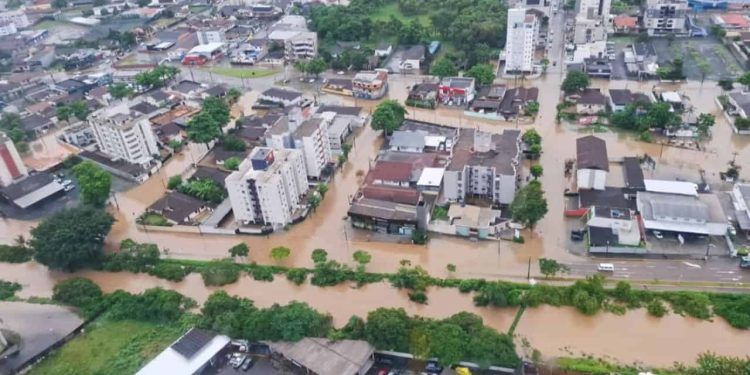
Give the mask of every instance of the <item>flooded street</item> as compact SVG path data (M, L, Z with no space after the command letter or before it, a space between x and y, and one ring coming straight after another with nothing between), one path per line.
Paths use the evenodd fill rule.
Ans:
M623 317L603 312L591 317L582 315L572 308L541 307L526 310L516 330L517 338L525 338L547 358L560 356L590 354L626 363L639 362L655 366L669 367L676 361L688 363L694 361L698 354L709 350L722 355L745 355L750 342L750 333L730 327L724 320L717 318L713 321L701 321L672 314L659 319L651 317L643 310L628 311ZM275 303L283 304L292 301L303 301L319 311L331 314L336 326L343 326L351 315L366 317L367 313L377 307L404 308L408 313L437 319L444 318L461 311L466 311L481 315L486 325L506 333L517 310L474 307L471 294L462 294L456 289L428 289L429 305L422 305L409 301L407 295L385 283L370 284L358 289L343 285L322 289L308 284L297 286L278 276L270 283L256 281L245 275L237 283L223 287L228 293L252 299L258 307L267 307ZM89 278L99 284L106 293L121 289L135 293L158 286L175 290L202 303L217 288L205 287L200 275L192 274L178 284L143 274L113 273L86 271L75 275ZM30 263L19 265L0 264L0 272L4 279L21 283L25 288L18 294L22 297L36 296L49 297L55 283L72 275L48 271L40 265Z

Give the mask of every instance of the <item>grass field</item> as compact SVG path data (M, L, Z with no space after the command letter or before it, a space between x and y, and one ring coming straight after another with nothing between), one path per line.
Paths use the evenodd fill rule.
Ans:
M397 3L395 2L379 8L370 15L370 19L374 21L380 20L385 21L389 20L392 15L403 22L409 21L416 18L423 25L430 28L431 24L428 12L417 16L407 16L403 14L399 8Z
M141 367L179 337L182 332L176 327L133 321L118 321L100 320L86 328L86 332L75 338L34 367L28 374L33 375L75 375L104 374L112 375L123 374L133 374Z
M270 76L278 73L278 70L271 69L257 68L244 68L222 67L214 67L207 69L212 73L225 76L237 78L258 78Z

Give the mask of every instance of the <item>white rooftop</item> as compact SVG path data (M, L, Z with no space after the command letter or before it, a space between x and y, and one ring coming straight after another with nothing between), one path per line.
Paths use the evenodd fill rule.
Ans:
M425 146L435 148L446 141L446 137L444 136L440 136L428 135L424 137L425 142Z
M676 92L672 91L666 91L661 94L662 99L667 102L672 103L682 103L682 99L680 95Z
M681 181L657 180L649 179L644 180L646 191L658 193L666 193L683 195L694 196L698 195L697 191L698 187L696 183Z
M445 170L444 168L424 168L417 183L418 186L424 186L439 187L442 182Z
M216 335L191 356L187 358L174 349L175 344L191 333L191 330L162 352L155 358L138 371L135 375L153 375L176 374L193 374L198 371L207 363L220 351L229 344L230 338L224 335Z
M201 45L199 45L193 48L189 51L189 54L210 54L224 46L224 43L218 42L212 42L214 43L209 43Z

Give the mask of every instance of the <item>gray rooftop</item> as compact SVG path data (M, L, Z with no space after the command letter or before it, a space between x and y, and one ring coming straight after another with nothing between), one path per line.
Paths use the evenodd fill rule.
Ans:
M310 119L303 121L301 125L294 131L293 137L298 138L309 137L313 135L315 131L319 128L323 120L322 118L310 118Z
M272 351L280 353L286 358L300 364L314 373L321 375L354 375L366 372L373 365L372 358L375 348L364 340L345 340L333 341L323 338L305 338L297 342L274 342L269 344Z
M403 130L394 131L389 141L390 147L398 147L419 148L423 148L425 145L425 136L429 135L426 131L420 130L413 131Z
M711 219L708 205L695 197L672 194L666 194L646 192L638 192L638 201L642 203L640 210L645 220L674 221L690 221L700 223L706 223Z

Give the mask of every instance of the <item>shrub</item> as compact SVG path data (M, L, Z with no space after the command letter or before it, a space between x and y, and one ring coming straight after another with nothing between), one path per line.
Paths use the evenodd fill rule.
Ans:
M32 249L22 246L4 245L0 245L0 262L17 263L23 263L32 259L33 253Z
M103 294L99 286L92 281L85 278L77 277L65 280L58 283L54 286L53 291L52 299L57 302L79 308L83 312L85 316L90 317L96 313L100 309L102 302Z
M662 317L667 314L667 310L663 303L659 300L657 299L653 299L647 306L647 310L649 314L655 317Z
M158 262L153 268L148 271L148 273L156 277L172 281L181 281L189 274L193 271L192 267L185 266L177 264L165 262Z
M272 268L257 266L252 269L252 275L254 280L261 281L265 281L269 282L274 280L274 274Z
M181 185L183 181L181 175L175 175L170 177L167 184L167 188L172 190L176 189Z
M711 295L710 298L714 305L714 313L722 317L731 325L736 328L745 329L750 328L750 295L744 294L718 294L714 295Z
M116 253L111 253L106 255L101 267L104 270L113 272L126 271L137 273L146 272L154 266L159 260L159 248L154 244L145 244L137 243L129 239L121 241L120 251Z
M304 283L307 277L307 270L299 268L295 268L287 271L286 275L288 280L293 283L297 285L300 285Z
M22 289L21 285L17 283L0 280L0 301L10 299L14 297L16 292Z
M134 320L164 323L169 323L177 321L188 310L196 306L195 301L182 295L176 291L159 288L151 288L140 294L135 295L119 290L107 296L106 300L109 306L107 314L111 319L118 320L126 320L130 319Z
M408 294L409 299L414 302L421 304L426 304L428 299L426 293L423 291L420 290L416 291L410 291Z
M348 266L341 264L333 260L329 260L329 261L318 263L315 266L311 280L311 284L318 286L330 286L337 285L345 281L350 279L350 277L353 272Z
M678 314L682 315L686 314L692 317L700 319L707 319L711 317L710 304L711 302L709 298L705 293L695 292L681 291L683 292L671 292L662 294L663 298L670 303L673 311Z
M459 282L458 288L461 293L466 293L478 290L485 284L485 280L475 279L464 279Z
M200 273L206 286L221 286L233 283L239 279L240 269L237 265L231 262L223 260L215 261L210 262L201 268Z

